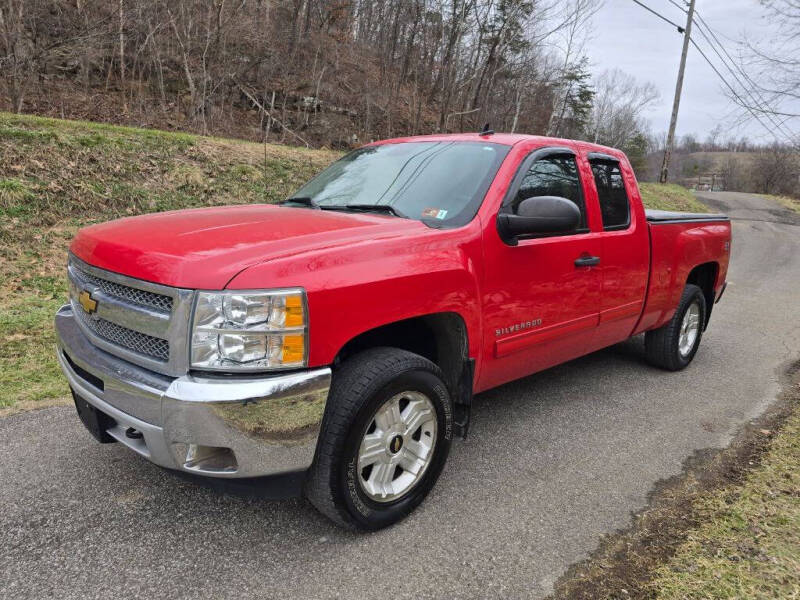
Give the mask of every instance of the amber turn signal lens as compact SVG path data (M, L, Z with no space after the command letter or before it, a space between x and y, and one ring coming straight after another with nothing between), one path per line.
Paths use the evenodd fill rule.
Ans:
M286 364L297 363L302 363L304 359L305 344L304 343L304 335L284 335L283 338L282 359L282 363Z
M285 309L286 313L285 318L285 327L300 327L304 325L304 315L302 298L299 294L285 297Z

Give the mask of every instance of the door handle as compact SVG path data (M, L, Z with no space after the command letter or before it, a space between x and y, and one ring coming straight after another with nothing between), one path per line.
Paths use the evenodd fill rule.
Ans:
M587 255L583 255L574 261L575 267L590 267L598 265L600 262L600 257Z

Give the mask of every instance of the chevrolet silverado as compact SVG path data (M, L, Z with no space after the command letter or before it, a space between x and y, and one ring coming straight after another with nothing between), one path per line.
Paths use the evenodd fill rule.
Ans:
M652 211L644 209L629 160L617 150L577 141L491 133L408 137L370 144L345 155L279 205L249 205L195 209L127 218L82 229L72 242L68 259L69 302L55 315L59 358L82 422L100 442L119 442L160 466L205 477L283 482L336 522L353 529L372 530L392 524L410 513L428 494L446 463L452 437L467 435L472 395L644 333L646 358L654 365L675 372L690 364L726 283L732 227L724 215Z

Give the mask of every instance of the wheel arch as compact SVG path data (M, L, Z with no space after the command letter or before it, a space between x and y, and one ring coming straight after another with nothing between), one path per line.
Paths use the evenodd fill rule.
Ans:
M469 409L472 397L474 372L474 360L469 357L469 341L467 325L463 317L455 312L440 312L412 317L384 324L360 333L345 343L338 351L333 362L334 376L338 365L358 352L378 347L393 347L409 351L429 359L442 370L446 385L454 404L454 424L456 433L462 436L466 435L469 419Z
M698 286L702 291L705 299L706 305L704 329L708 326L715 299L715 286L720 268L719 263L712 261L695 266L689 273L686 280L686 284L692 284Z

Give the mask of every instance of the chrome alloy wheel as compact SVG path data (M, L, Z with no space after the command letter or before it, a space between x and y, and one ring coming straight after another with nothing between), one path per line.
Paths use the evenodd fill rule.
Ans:
M362 490L372 501L387 502L398 499L415 486L422 478L432 459L437 437L437 415L432 402L425 394L415 391L406 391L395 395L378 408L362 439L358 453L358 478Z
M685 313L680 327L679 338L679 351L682 358L686 358L690 354L699 334L700 328L700 307L697 302L693 302L688 308Z

